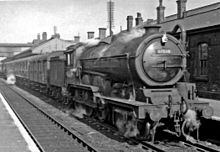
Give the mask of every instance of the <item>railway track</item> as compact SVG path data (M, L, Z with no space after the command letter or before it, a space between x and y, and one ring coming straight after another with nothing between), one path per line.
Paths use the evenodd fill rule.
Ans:
M150 142L133 139L127 139L122 135L117 134L117 130L114 128L106 124L104 124L101 122L99 122L94 119L89 118L87 117L83 117L85 118L80 120L89 125L94 127L95 129L100 131L107 135L108 134L110 133L116 137L113 137L118 139L116 140L127 141L128 143L139 144L143 147L142 148L146 150L146 151L157 152L220 152L220 148L219 150L215 148L208 146L199 142L197 143L192 143L184 141L174 142L159 142L155 144L154 144Z
M57 151L64 152L74 152L72 151L79 152L98 152L98 150L89 143L86 142L78 136L72 131L56 119L40 109L39 107L19 94L2 82L0 82L0 86L1 92L3 96L9 104L33 140L41 152L53 152Z
M142 141L140 140L130 139L126 139L123 135L117 134L117 132L116 128L113 127L104 123L100 122L95 119L85 116L84 118L80 118L76 117L76 118L84 123L88 124L90 126L94 129L104 134L109 137L122 142L126 142L134 144L140 144L144 150L145 149L146 151L157 152L175 152L179 151L186 152L190 151L191 152L220 152L220 150L204 145L203 145L199 143L193 144L189 142L182 141L178 143L166 143L161 142L156 144L152 144L151 142ZM43 96L45 97L40 97L46 99L47 97ZM35 91L33 90L32 90L34 94ZM39 95L37 91L36 93L38 95Z
M187 142L183 142L184 145L191 147L197 150L197 151L206 152L220 152L220 148L219 150L205 145L200 143L193 143Z

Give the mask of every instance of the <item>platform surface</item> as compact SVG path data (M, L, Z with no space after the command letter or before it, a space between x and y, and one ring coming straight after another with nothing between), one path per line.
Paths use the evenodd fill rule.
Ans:
M10 108L10 107L4 99L2 95L0 93L0 152L37 152L39 151L35 146L33 142L25 131L23 127L18 119Z
M216 119L220 121L220 100L216 100L204 98L199 98L200 101L209 102L211 107L214 109L214 114L213 119Z

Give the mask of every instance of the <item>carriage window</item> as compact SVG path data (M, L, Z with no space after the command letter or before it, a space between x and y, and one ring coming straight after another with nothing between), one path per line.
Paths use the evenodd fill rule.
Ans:
M208 72L208 44L206 43L203 43L199 44L199 49L198 47L199 51L199 67L198 71L199 70L198 72L199 76L207 76Z

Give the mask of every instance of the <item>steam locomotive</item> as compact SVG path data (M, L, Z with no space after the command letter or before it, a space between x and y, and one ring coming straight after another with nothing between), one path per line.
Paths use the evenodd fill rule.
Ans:
M93 41L86 43L80 42L67 48L65 52L54 53L23 58L5 62L6 70L12 71L16 76L18 83L26 84L32 87L38 88L39 91L44 92L60 99L64 102L70 104L77 112L81 111L85 115L99 119L100 121L107 122L117 127L120 133L127 137L138 137L154 141L156 130L161 129L175 135L175 136L189 138L189 132L198 131L200 124L199 120L203 118L210 118L213 114L213 110L208 103L200 102L196 95L196 85L185 81L186 74L186 58L187 54L184 46L185 32L181 26L177 25L172 33L176 33L176 31L181 31L179 39L165 32L159 32L159 26L153 26L137 27L129 31L123 31L117 34L99 41Z

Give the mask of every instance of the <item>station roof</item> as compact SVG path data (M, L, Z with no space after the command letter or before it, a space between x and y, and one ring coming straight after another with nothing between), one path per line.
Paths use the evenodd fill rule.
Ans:
M213 26L220 25L220 2L198 8L186 11L184 15L184 18L178 19L176 14L165 17L165 21L163 23L159 24L162 28L161 30L170 31L174 28L175 25L179 24L183 25L186 31L197 29L199 29ZM157 21L155 20L151 22L149 23L151 24L157 24ZM148 22L145 22L145 26L147 23Z
M34 45L31 43L0 43L0 47L31 47Z

